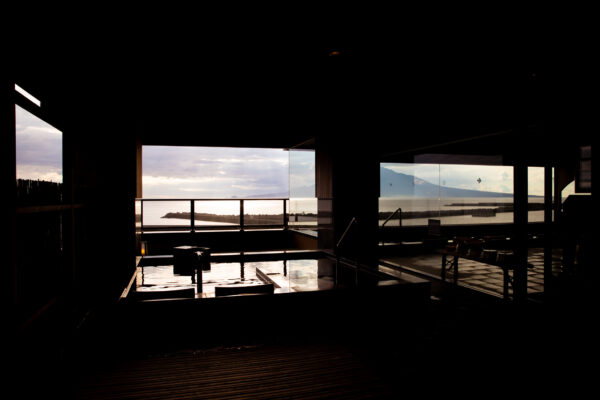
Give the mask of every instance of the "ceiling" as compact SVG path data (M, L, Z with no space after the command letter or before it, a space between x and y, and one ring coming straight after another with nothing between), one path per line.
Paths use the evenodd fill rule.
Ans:
M482 34L482 30L401 31L369 34L329 29L322 35L288 35L274 31L261 35L219 36L218 32L200 40L192 28L169 32L159 29L145 32L117 31L116 35L91 34L88 28L66 33L45 35L19 43L12 53L15 79L27 90L39 97L58 119L71 118L74 110L101 118L130 118L148 144L177 144L221 146L292 147L311 138L327 137L336 141L360 140L384 155L416 151L461 151L465 153L515 151L514 140L523 140L521 148L532 149L555 133L549 127L579 120L579 113L566 98L585 78L556 62L556 56L563 53L548 43L540 32L529 35ZM585 141L585 134L569 136ZM557 110L568 116L557 120ZM497 136L497 132L508 132L509 136Z

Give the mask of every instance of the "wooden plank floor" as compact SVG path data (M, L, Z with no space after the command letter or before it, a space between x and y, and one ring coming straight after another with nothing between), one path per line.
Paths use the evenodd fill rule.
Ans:
M268 345L181 352L127 361L83 377L76 390L75 398L80 399L299 399L354 399L391 398L388 388L373 374L362 360L347 347L333 344L283 345Z

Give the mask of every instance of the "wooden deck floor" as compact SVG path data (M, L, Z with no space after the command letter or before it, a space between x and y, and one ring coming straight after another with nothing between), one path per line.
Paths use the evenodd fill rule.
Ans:
M80 399L316 399L366 399L391 398L391 392L360 358L344 345L267 345L182 352L128 361L85 377L76 388L75 398Z

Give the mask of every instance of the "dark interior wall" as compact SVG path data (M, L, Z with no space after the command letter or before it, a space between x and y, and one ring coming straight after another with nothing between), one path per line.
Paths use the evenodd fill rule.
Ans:
M16 177L16 166L15 143L14 126L15 122L14 99L12 94L14 90L14 83L7 75L2 75L0 94L0 160L1 166L0 171L1 183L3 190L1 213L8 232L7 237L1 241L4 258L1 278L2 286L2 304L11 311L15 301L14 297L15 261L15 221L16 194L13 188Z
M135 269L135 227L136 167L136 133L134 116L126 114L118 101L113 103L96 104L92 107L73 110L73 122L68 126L77 148L77 177L76 192L86 210L87 220L87 233L89 240L88 252L80 262L79 268L86 271L87 280L84 284L84 290L89 290L99 302L116 301Z

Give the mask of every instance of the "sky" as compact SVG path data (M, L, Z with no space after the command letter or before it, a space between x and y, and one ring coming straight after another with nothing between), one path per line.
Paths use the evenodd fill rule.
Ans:
M48 181L62 183L62 132L20 107L15 106L17 177L19 179L27 179Z
M143 197L148 198L239 198L266 195L270 197L313 197L305 193L314 193L315 163L314 151L286 151L281 149L227 148L219 147L143 146ZM449 187L507 193L513 193L513 168L509 166L488 166L441 164L404 164L394 163L381 165L394 171L416 176L431 183ZM543 168L530 167L529 192L532 195L543 195Z
M205 147L143 146L143 198L221 198L265 196L274 197L314 197L315 162L314 151L287 151L279 149ZM17 173L17 178L62 182L62 133L58 130L20 107L15 105ZM507 193L513 193L513 171L511 166L493 166L384 163L382 167L417 177L431 183L449 187ZM529 167L529 195L544 195L543 167Z
M163 146L142 146L143 198L217 198L248 197L264 195L271 195L270 197L287 197L289 193L289 152L279 149L240 148Z

